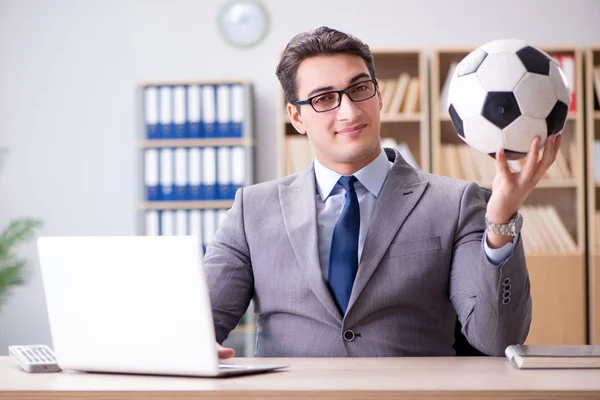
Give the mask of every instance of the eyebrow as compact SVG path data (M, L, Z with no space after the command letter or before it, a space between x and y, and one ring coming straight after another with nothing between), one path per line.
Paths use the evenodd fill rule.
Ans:
M334 86L324 86L326 87L322 87L314 89L308 93L307 98L311 97L314 94L324 91L330 91L334 90ZM361 72L355 76L351 79L350 79L348 83L351 84L363 78L370 78L370 75L364 72Z

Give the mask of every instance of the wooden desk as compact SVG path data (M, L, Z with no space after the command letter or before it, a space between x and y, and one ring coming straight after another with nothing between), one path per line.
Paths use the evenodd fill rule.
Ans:
M334 398L355 399L437 398L504 398L517 399L600 398L600 370L516 370L503 358L482 357L468 358L449 357L445 358L313 359L237 359L236 362L271 363L284 363L291 366L287 371L240 377L215 379L180 377L142 376L66 372L51 374L26 374L7 357L0 357L0 399L165 399L224 398L267 399L292 398L330 399Z

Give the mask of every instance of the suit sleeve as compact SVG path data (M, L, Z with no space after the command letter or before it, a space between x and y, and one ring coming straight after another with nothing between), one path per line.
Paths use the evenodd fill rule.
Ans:
M222 343L236 326L247 309L253 294L254 282L250 254L245 232L243 200L243 189L239 189L236 194L233 206L227 213L220 225L211 244L207 246L206 254L204 258L205 268L209 290L217 342Z
M532 306L530 294L530 285L522 241L519 234L509 257L498 265L492 264L486 255L482 241L485 228L484 218L486 205L479 187L473 183L466 186L461 198L453 248L453 254L450 278L450 298L463 328L463 332L470 344L485 354L497 356L502 356L506 347L512 344L523 344L529 331L532 315Z

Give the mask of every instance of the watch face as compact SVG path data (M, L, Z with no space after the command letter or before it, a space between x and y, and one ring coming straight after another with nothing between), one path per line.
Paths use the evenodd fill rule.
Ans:
M248 47L258 43L263 39L267 32L268 26L268 18L265 10L258 2L251 0L238 0L230 3L223 8L218 21L221 32L224 38L230 43L239 47Z

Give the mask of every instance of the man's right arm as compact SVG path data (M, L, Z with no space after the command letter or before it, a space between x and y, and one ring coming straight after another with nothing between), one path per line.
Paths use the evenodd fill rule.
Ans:
M250 254L246 237L244 220L243 189L239 189L236 194L233 206L227 213L220 225L211 244L207 248L204 260L213 315L217 342L222 343L236 326L247 309L253 294L254 282Z

